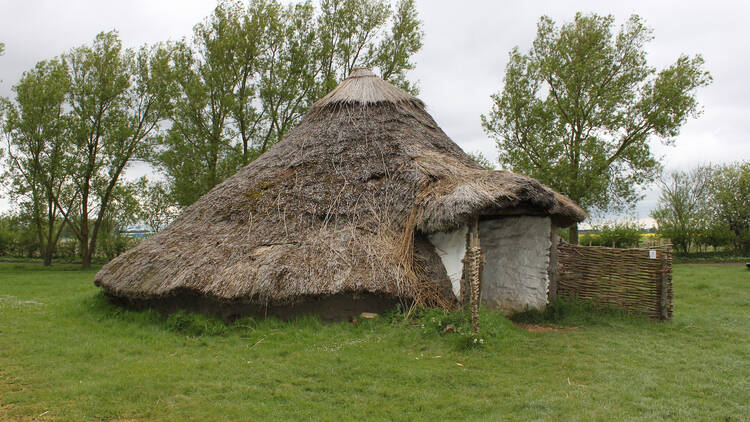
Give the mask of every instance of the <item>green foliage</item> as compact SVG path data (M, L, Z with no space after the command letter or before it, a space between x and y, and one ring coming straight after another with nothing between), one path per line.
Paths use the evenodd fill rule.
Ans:
M672 65L658 72L646 63L646 45L652 38L651 32L637 15L632 15L617 33L613 32L614 17L577 13L573 21L558 27L549 17L542 17L538 23L537 36L529 52L524 55L517 47L511 51L502 91L492 96L494 104L490 114L481 116L484 129L497 143L502 165L537 179L568 196L586 209L606 210L614 207L633 204L640 196L640 187L652 182L660 171L659 160L650 152L649 141L656 137L668 145L689 117L697 115L696 89L709 84L712 78L703 68L703 58L682 56Z
M733 233L732 241L736 251L746 256L750 255L750 161L745 161L732 164L723 165L716 168L712 182L712 196L711 200L716 219Z
M173 107L170 117L172 125L166 137L162 138L163 150L155 157L157 162L167 174L178 201L183 205L188 205L238 168L242 156L231 144L234 129L227 124L234 110L237 93L247 95L251 88L246 83L239 87L241 72L249 73L248 67L256 65L257 48L238 36L243 23L239 3L222 2L216 8L213 15L204 22L195 26L192 45L182 41L177 45L170 71L170 78L174 91ZM248 42L255 43L256 37L251 35ZM240 92L235 93L236 87Z
M671 175L669 181L662 183L662 193L657 207L652 213L659 227L659 231L662 236L670 239L679 253L686 254L693 252L696 246L700 251L711 246L714 250L731 245L734 249L736 255L747 255L750 251L750 162L739 162L717 166L702 166L688 172L676 172Z
M111 260L128 250L136 246L140 243L140 239L129 236L117 229L106 228L99 232L99 245L98 247L99 255L104 256L107 261ZM93 258L96 255L92 255Z
M139 239L129 237L126 233L126 229L137 222L141 206L136 196L142 187L139 182L121 182L112 191L109 209L104 215L100 223L98 234L97 248L109 261L139 243Z
M30 257L37 256L40 252L41 248L35 228L28 215L7 213L0 216L0 255L12 257Z
M72 130L71 144L67 151L66 162L72 181L68 192L57 200L58 205L68 202L64 211L72 231L81 244L82 266L88 266L95 251L99 232L116 211L113 204L124 204L121 175L132 159L149 155L160 124L170 111L171 85L169 81L169 65L173 52L169 46L143 47L136 51L123 48L117 32L99 33L92 44L75 48L63 56L71 77L71 87L67 96Z
M469 156L478 164L484 168L488 170L495 170L495 164L488 158L480 152L475 153L469 153Z
M227 332L227 325L219 319L206 316L200 314L190 313L183 311L179 311L167 317L166 324L169 329L182 334L193 336L215 336L222 335Z
M63 164L63 158L70 145L71 130L70 121L65 114L65 100L71 84L66 65L58 59L38 62L34 68L24 73L20 80L13 88L16 101L3 100L6 113L1 129L7 140L6 171L2 178L12 199L29 217L46 264L50 264L59 235L65 219L56 200L70 180L68 168Z
M150 181L143 177L136 182L137 187L137 191L135 195L139 203L137 209L134 214L138 219L148 225L152 232L157 233L165 227L178 216L179 211L169 186L165 181Z
M392 20L391 31L381 39L379 46L372 54L372 61L369 66L379 69L381 77L415 95L419 92L416 84L407 80L406 72L413 69L415 65L411 60L413 55L423 47L422 39L424 35L421 22L418 17L415 0L402 0L397 3Z
M712 175L711 167L699 167L691 171L677 171L672 173L667 180L662 180L662 191L656 208L652 211L651 216L656 220L661 236L671 239L676 250L685 253L689 252L707 226L710 217L709 204L710 186Z
M614 222L598 227L600 242L601 240L602 245L609 246L614 245L619 248L631 248L638 247L640 242L640 234L643 228L635 222Z
M716 219L713 218L708 222L708 226L701 231L697 240L698 244L702 246L709 246L715 249L729 245L731 245L735 237L735 233L731 230L727 224Z
M296 125L312 103L330 90L358 66L375 68L386 79L415 93L416 87L406 79L405 72L414 67L410 57L421 48L422 31L413 0L402 0L393 8L386 0L321 0L317 9L311 2L284 4L275 0L268 1L252 0L246 8L238 1L221 1L209 17L195 27L192 40L177 44L171 69L172 86L175 91L172 104L171 128L161 141L163 147L153 159L167 176L174 198L180 206L187 206L224 179L253 160L282 138Z
M56 246L56 251L55 258L68 262L78 257L79 253L78 243L76 239L67 237L59 240Z
M632 248L639 247L643 229L637 222L631 221L614 221L594 226L594 232L582 234L580 238L580 244L584 245L614 247L621 248Z
M579 236L578 244L588 246L602 246L601 242L597 234L596 236L595 233L584 233ZM560 236L567 242L569 242L569 230L565 236Z
M112 233L116 226L122 226L132 210L125 195L128 188L121 181L122 173L133 158L147 158L154 144L153 137L161 130L159 125L170 109L171 85L168 80L172 50L165 46L143 47L137 50L124 49L116 32L98 33L92 44L74 48L60 58L38 63L34 69L26 72L15 88L15 101L4 101L5 117L2 129L8 141L7 161L9 172L4 176L14 198L30 216L42 246L45 263L49 264L64 226L68 227L79 243L83 266L88 266L97 249L97 242Z
M497 326L492 324L484 324L489 321L483 321L480 314L481 329L479 334L474 333L471 322L471 313L466 310L460 310L448 311L436 308L419 308L413 314L410 323L419 327L425 336L432 337L440 336L444 338L448 341L458 350L470 349L483 347L486 343L486 338L498 336Z

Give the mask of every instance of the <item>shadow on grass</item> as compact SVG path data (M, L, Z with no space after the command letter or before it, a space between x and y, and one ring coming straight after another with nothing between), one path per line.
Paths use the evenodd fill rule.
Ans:
M72 271L93 272L98 271L101 267L101 265L93 265L89 268L83 269L80 264L76 264L54 263L49 266L45 266L40 263L10 262L4 262L0 261L0 272L32 272L51 271Z
M153 309L143 310L135 310L112 303L108 297L102 291L85 299L82 307L90 316L99 320L114 320L123 323L154 327L192 337L202 337L223 336L235 334L242 335L248 332L267 331L285 328L297 330L301 329L315 331L324 326L320 319L314 316L302 315L288 321L283 321L274 317L262 318L247 317L238 319L228 323L218 317L185 311L168 314Z
M510 318L513 322L529 324L555 324L567 326L587 326L610 325L615 322L620 323L630 322L639 324L652 322L646 315L636 314L608 305L588 301L559 297L553 301L543 310L531 309L514 314Z
M412 344L434 341L447 345L456 350L495 349L522 341L529 333L516 327L513 323L552 324L581 327L586 326L624 324L638 325L649 319L617 310L579 301L559 299L551 303L544 311L530 310L507 317L501 313L484 308L480 309L480 333L474 333L471 323L471 313L467 310L448 310L420 307L408 314L400 307L393 308L377 318L324 323L315 315L302 315L286 321L274 317L262 318L245 317L228 323L219 318L202 314L181 311L168 315L155 310L133 310L111 303L104 293L100 292L84 300L83 311L100 321L109 320L127 324L152 327L190 337L245 336L262 336L273 332L288 334L295 337L307 337L337 333L354 337L366 332L378 332L384 335L400 336L404 342Z

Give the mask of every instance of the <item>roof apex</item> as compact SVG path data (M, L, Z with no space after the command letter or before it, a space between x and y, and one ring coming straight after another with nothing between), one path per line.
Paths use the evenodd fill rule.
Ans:
M369 69L359 67L353 69L349 76L334 89L314 104L313 109L319 109L331 105L353 104L370 105L388 103L394 104L405 103L413 103L423 108L424 104L420 100L403 90L395 86L379 77Z
M353 68L350 74L347 78L348 79L352 78L367 77L377 77L377 75L369 69L362 67L355 67L357 68Z

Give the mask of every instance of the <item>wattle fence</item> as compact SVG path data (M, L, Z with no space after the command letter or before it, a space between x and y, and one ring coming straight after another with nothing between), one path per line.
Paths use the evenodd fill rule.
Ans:
M672 255L670 247L661 247L657 249L626 249L603 247L574 245L562 242L558 245L558 281L557 292L558 296L571 297L614 306L631 312L646 314L653 319L666 320L672 318L673 308Z

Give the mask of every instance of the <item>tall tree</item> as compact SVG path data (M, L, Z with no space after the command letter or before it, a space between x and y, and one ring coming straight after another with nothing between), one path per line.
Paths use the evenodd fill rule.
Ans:
M320 70L319 64L315 59L320 48L318 37L314 23L314 9L310 3L291 4L281 13L280 18L270 30L270 44L266 50L262 67L259 71L259 98L261 106L261 125L255 145L256 154L260 155L269 147L283 138L286 134L298 121L315 99L320 84L318 77Z
M711 188L711 201L716 217L720 223L725 224L734 233L733 241L736 251L747 257L750 252L750 161L744 161L717 167L712 179Z
M317 37L319 41L319 48L316 54L320 68L320 80L316 97L323 95L332 89L356 67L367 67L379 71L382 78L412 93L417 94L416 85L406 79L406 71L413 69L412 56L421 49L423 35L414 0L402 0L397 3L394 10L389 2L378 0L320 0L321 11L317 21ZM385 30L390 22L390 31Z
M386 22L390 13L389 5L383 1L373 0L320 0L321 13L318 19L318 36L321 44L318 55L321 62L322 80L321 89L323 93L330 91L359 64L367 66L375 56L375 44L379 30Z
M282 11L279 3L262 1L251 1L246 12L240 14L239 22L235 26L238 50L237 57L239 61L238 70L239 76L235 93L235 101L232 114L240 140L242 149L242 165L246 165L257 156L253 143L258 137L263 125L264 117L257 100L261 82L256 77L264 66L265 56L269 49L278 45L277 40L269 41L269 34L276 34Z
M660 182L662 188L660 197L656 208L652 211L651 216L656 220L660 233L671 240L676 249L685 253L689 252L691 248L709 223L710 215L709 201L711 182L713 171L710 167L699 167L690 171L675 171Z
M283 5L278 0L252 0L246 9L238 1L226 0L219 3L211 16L195 27L192 41L180 44L173 69L173 78L179 94L175 97L171 128L154 162L165 172L175 199L182 206L188 205L225 178L254 159L284 137L298 122L314 101L333 87L356 66L375 67L387 79L415 92L415 86L406 80L406 71L414 67L409 58L421 47L422 33L413 0L401 0L394 11L386 0L321 0L319 12L310 1Z
M407 71L414 69L415 65L411 60L413 55L423 47L422 39L424 35L421 26L421 22L418 17L414 0L402 0L397 4L391 30L381 41L371 66L380 69L381 77L415 95L419 92L416 84L408 80L406 76Z
M241 4L234 2L221 2L208 19L194 28L193 44L180 43L176 51L172 75L177 91L172 117L172 126L166 138L163 152L157 157L157 161L166 172L179 203L185 205L192 203L203 193L232 173L238 166L241 157L232 141L236 133L236 128L229 124L234 112L238 116L252 115L252 108L238 108L235 94L243 79L247 80L248 64L242 53L245 49L240 37L242 18ZM241 94L246 100L251 94L246 91ZM245 82L243 88L248 89L249 82Z
M633 14L617 33L613 33L614 18L610 16L586 15L578 13L573 21L558 28L550 18L542 17L538 23L537 36L529 52L523 55L517 47L511 51L502 91L492 96L494 104L489 114L482 116L482 124L486 132L497 142L501 164L536 178L567 195L586 209L606 210L615 207L632 205L640 196L641 187L653 181L660 173L660 162L651 152L649 142L653 137L669 145L687 119L698 114L698 105L695 94L697 88L709 84L712 78L703 68L702 56L680 56L675 63L658 72L647 64L645 46L652 38L652 32ZM570 240L577 243L578 231L576 224L570 228Z
M6 115L3 130L7 139L7 170L5 177L11 193L26 211L37 234L44 265L50 265L60 233L65 221L56 202L68 179L63 157L69 145L69 120L65 113L65 99L70 87L70 81L65 64L55 59L37 63L34 68L24 73L18 84L13 87L15 102L5 101Z
M72 181L70 189L58 199L58 206L62 205L64 196L72 199L72 206L62 206L72 231L79 240L83 267L88 267L96 248L97 239L121 180L122 173L134 157L147 156L151 148L152 137L158 133L159 125L169 110L170 85L166 76L170 68L171 50L160 47L143 47L138 52L124 49L116 32L98 34L92 45L75 48L63 57L70 73L71 87L67 98L71 119L71 144L67 151L67 162Z

